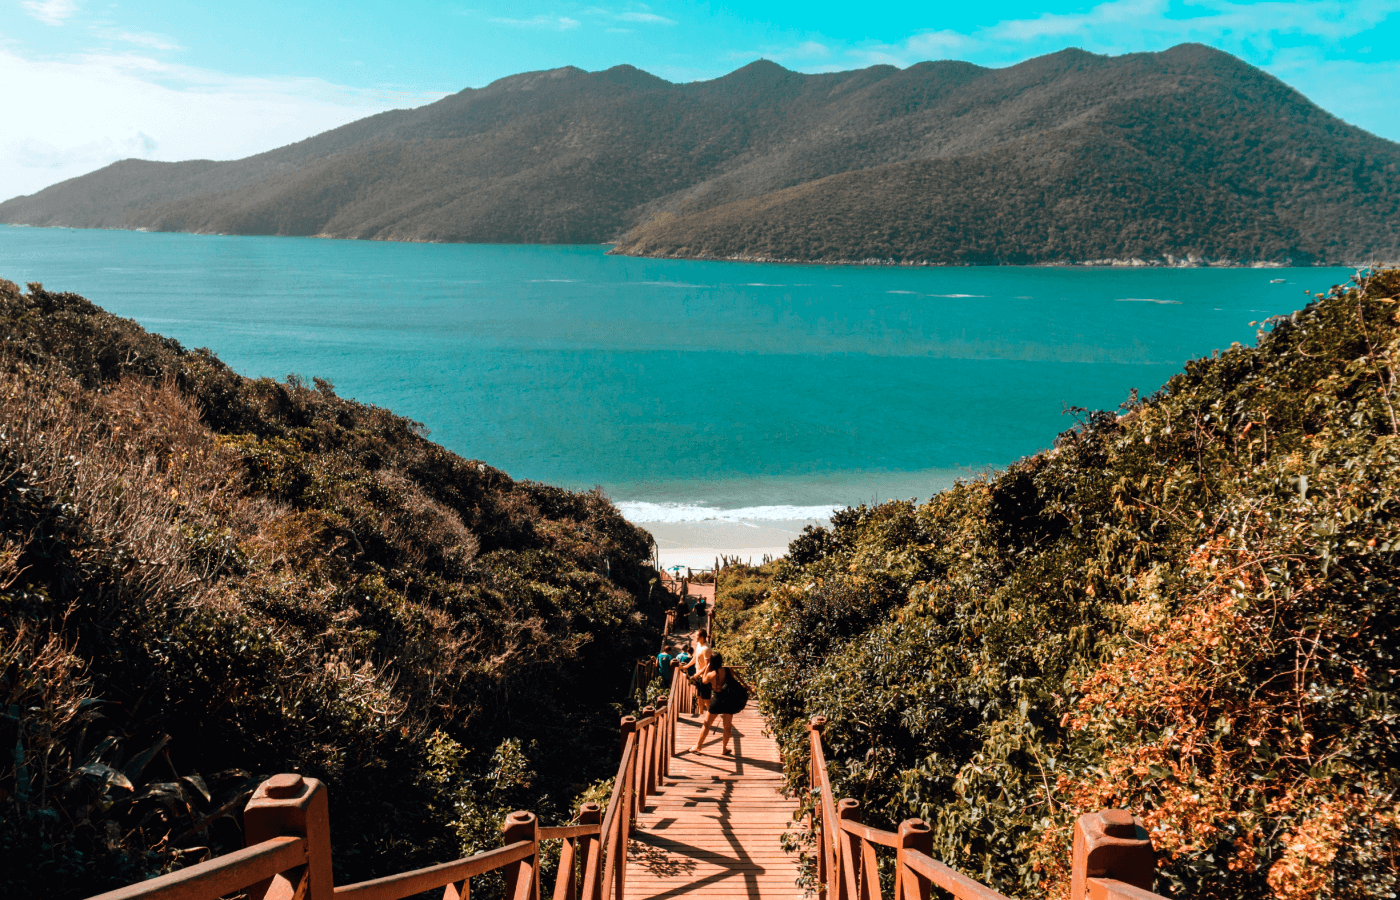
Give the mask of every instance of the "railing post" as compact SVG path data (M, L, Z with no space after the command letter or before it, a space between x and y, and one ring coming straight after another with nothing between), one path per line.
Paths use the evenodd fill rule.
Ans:
M839 821L836 825L837 848L836 861L836 872L838 888L836 900L858 900L860 893L859 865L860 861L858 838L841 831ZM848 798L840 800L837 806L837 819L861 823L861 814L859 802Z
M622 797L622 809L618 811L622 816L623 827L620 832L622 836L622 856L625 862L625 852L627 837L634 832L634 812L635 768L640 749L640 741L637 741L626 771L620 774L624 782L624 789ZM635 736L639 737L636 717L626 716L621 719L621 731L622 745L625 753L629 738Z
M659 719L656 706L648 705L642 710L644 718L650 719L646 729L647 734L644 775L643 779L641 808L645 807L646 798L655 794L657 785L657 752L659 745Z
M807 728L809 735L809 793L815 794L820 789L820 780L817 767L818 750L822 733L827 723L827 717L818 715L813 717L809 722Z
M595 836L591 835L581 838L579 857L582 861L583 869L582 889L579 896L580 900L601 900L602 888L602 850L605 834ZM581 806L578 818L580 824L602 824L602 809L596 802L588 801Z
M1071 900L1088 900L1088 879L1097 877L1114 879L1150 891L1153 883L1155 860L1152 845L1140 823L1126 810L1111 809L1078 817L1074 828L1072 864Z
M635 777L640 749L639 742L634 740L634 745L625 776L623 810L624 816L619 823L618 836L618 852L614 855L616 895L606 900L624 900L628 849L631 835L635 830L636 799L635 794ZM635 720L632 721L635 735Z
M632 716L624 716L621 720L620 728L621 734L621 751L625 752L627 745L629 736L636 732L636 718Z
M821 748L821 734L827 722L827 717L815 716L809 721L809 796L813 798L808 827L818 839L817 870L817 900L827 900L828 881L830 877L831 837L830 830L833 824L825 822L822 816L823 799L819 794L821 787L817 761Z
M930 828L923 820L915 818L902 821L898 828L898 845L896 853L896 873L893 900L930 900L930 883L923 879L913 872L906 869L905 862L905 852L912 850L931 856L932 852L932 833Z
M256 790L244 809L244 829L246 846L252 846L275 837L290 836L304 838L307 847L306 888L303 896L308 900L331 900L334 889L331 856L327 795L325 787L319 780L295 774L277 774L263 782ZM273 880L269 879L251 887L249 893L250 900L261 900L273 885Z
M503 846L523 841L534 842L534 853L529 859L505 867L506 884L505 900L539 900L539 851L537 829L538 825L537 818L529 811L514 811L507 816L503 828Z
M658 718L661 728L658 734L658 747L657 751L658 765L656 782L653 790L659 789L664 779L669 773L672 722L670 714L670 706L669 697L659 697L657 701L657 710Z

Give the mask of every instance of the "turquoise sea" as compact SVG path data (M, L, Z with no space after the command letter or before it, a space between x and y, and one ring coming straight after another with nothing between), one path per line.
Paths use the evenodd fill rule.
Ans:
M836 505L929 495L952 481L1046 448L1071 422L1065 406L1115 409L1133 388L1150 394L1189 358L1254 339L1253 322L1303 306L1305 289L1321 290L1352 275L1347 269L1174 269L837 267L650 260L607 256L601 246L440 245L0 227L0 277L76 293L189 346L205 346L246 376L323 376L344 396L387 407L426 424L435 441L521 477L581 488L600 485L640 521L680 521L718 517L805 518Z

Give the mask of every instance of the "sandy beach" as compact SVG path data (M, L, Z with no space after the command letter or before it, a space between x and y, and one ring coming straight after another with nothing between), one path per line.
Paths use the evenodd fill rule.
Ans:
M760 563L765 555L775 558L786 554L788 543L801 534L803 528L808 524L829 525L828 519L820 518L804 519L737 521L661 522L635 522L651 533L657 541L662 567L678 565L710 569L718 556L737 557L746 562Z

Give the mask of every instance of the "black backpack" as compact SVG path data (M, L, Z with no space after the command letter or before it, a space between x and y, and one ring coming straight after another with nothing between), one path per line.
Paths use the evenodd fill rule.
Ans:
M732 669L727 669L725 683L722 691L736 698L737 704L737 710L741 710L746 706L750 696L750 692L747 686L737 678Z

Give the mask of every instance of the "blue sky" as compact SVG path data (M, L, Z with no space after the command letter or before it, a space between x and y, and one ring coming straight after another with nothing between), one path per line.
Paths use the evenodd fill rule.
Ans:
M159 0L0 0L0 199L32 191L130 156L155 159L234 158L276 147L383 109L416 105L517 72L574 64L591 71L626 62L676 82L716 77L762 56L804 73L955 57L995 68L1070 46L1107 54L1160 50L1184 41L1198 41L1231 52L1279 77L1343 119L1392 140L1400 140L1400 40L1400 0L1321 0L1242 2L1223 0L1112 0L1102 3L748 3L426 2L368 0L198 3Z

